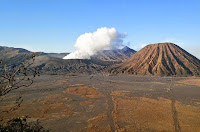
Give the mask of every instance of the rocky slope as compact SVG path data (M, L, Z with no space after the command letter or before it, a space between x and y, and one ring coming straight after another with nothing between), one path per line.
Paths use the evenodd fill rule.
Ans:
M99 71L105 68L106 67L105 65L101 65L93 62L91 60L77 59L66 60L58 58L51 57L46 55L40 55L42 56L37 56L33 65L31 66L36 67L37 67L41 73L59 74L68 73L94 73Z
M181 76L196 75L200 75L200 60L195 57L180 47L172 43L157 43L159 44L154 44L148 45L139 51L130 58L127 61L122 64L117 66L110 69L109 68L109 72L113 73L117 73L133 74L138 75L136 74L145 75L163 75L167 76L170 75Z
M136 53L136 51L126 46L125 47L121 49L107 50L102 51L97 53L97 54L91 57L91 59L95 60L108 61L118 62L122 62L126 60L132 56L132 55Z

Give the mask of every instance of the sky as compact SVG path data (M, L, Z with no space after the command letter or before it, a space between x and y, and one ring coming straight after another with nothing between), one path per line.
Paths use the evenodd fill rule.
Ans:
M136 50L140 50L144 45L169 41L177 44L199 58L200 58L200 0L0 0L0 46L10 46L20 48L25 48L32 51L55 52L72 52L76 49L73 46L79 36L88 32L94 32L100 27L114 28L119 32L124 33L126 31L127 35L124 39L124 44Z

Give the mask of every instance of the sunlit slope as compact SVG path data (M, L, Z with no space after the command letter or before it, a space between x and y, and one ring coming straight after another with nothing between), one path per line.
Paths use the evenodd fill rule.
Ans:
M179 76L196 75L200 75L200 60L195 57L180 47L172 43L157 43L159 44L154 44L148 45L139 51L135 54L129 59L121 65L117 67L112 68L109 72L116 73L139 74L144 75L174 75Z

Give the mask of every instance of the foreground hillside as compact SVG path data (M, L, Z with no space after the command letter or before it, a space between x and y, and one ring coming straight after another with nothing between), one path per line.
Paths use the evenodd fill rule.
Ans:
M121 65L117 67L111 68L110 71L112 73L124 73L128 74L153 75L170 75L181 76L196 75L200 75L200 60L178 46L172 43L157 43L159 44L154 44L148 45L139 51Z

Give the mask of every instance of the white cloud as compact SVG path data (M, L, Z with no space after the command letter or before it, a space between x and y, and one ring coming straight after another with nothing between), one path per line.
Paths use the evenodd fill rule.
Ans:
M101 51L105 49L109 49L114 47L118 47L122 45L123 41L123 38L126 37L127 33L118 33L115 28L111 28L103 27L104 28L100 28L96 31L92 33L87 33L83 34L78 37L74 46L76 49L76 51L71 53L63 58L64 59L87 59L91 56L95 54L99 51Z

